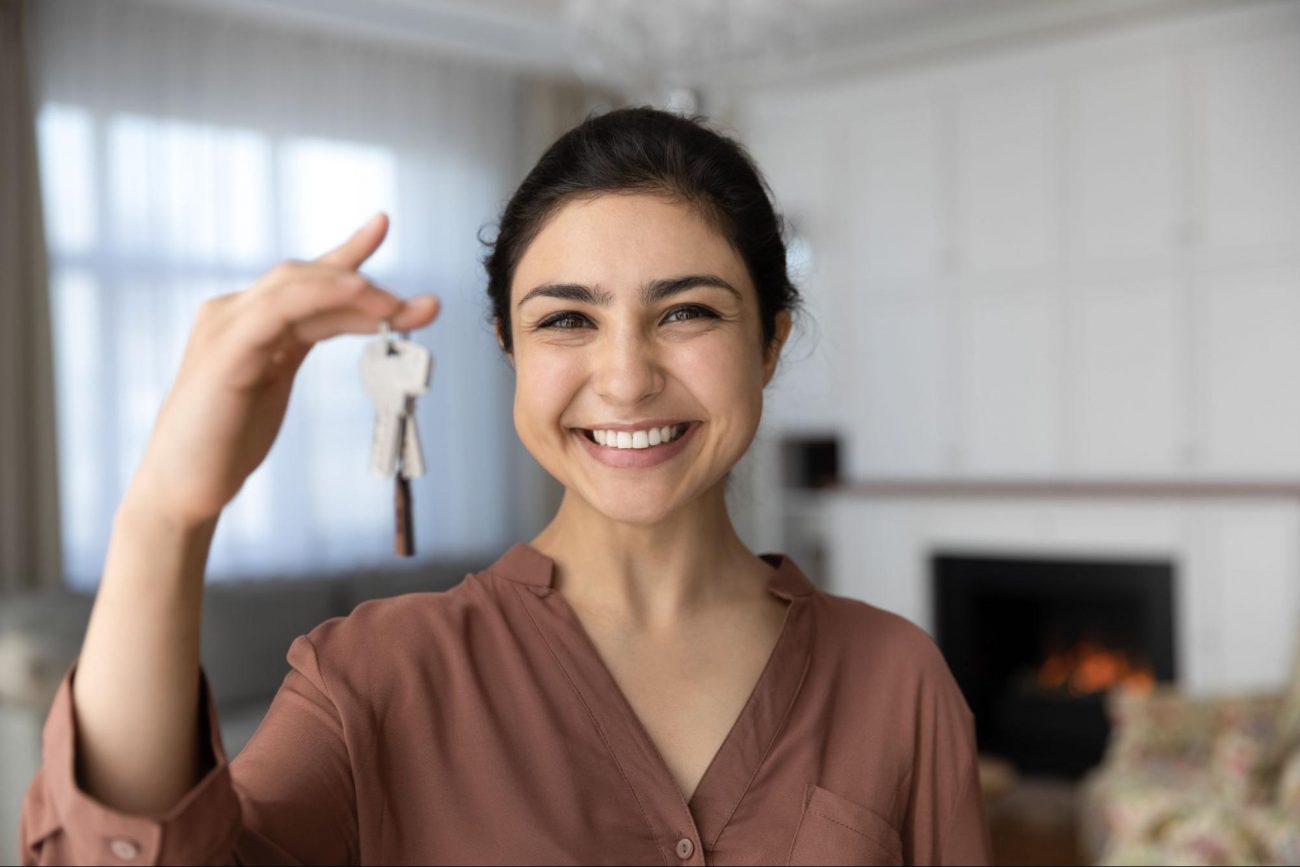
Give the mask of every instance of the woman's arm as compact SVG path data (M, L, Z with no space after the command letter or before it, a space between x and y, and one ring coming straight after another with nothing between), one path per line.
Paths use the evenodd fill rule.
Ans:
M165 812L195 785L204 770L198 732L200 618L204 569L216 519L187 526L161 512L143 483L128 492L117 512L104 570L80 656L73 692L78 724L80 781L85 791L108 807L131 813L152 814Z
M290 670L254 736L244 748L237 766L228 765L219 734L219 722L207 683L200 678L200 731L205 733L204 747L215 761L200 781L164 814L142 815L109 809L79 788L74 773L78 750L70 680L78 676L75 666L58 689L44 732L44 763L26 794L20 829L22 865L137 863L142 864L348 864L360 861L359 832L350 746L311 636L296 639L288 653ZM327 628L313 632L328 637Z
M73 681L72 701L78 744L77 773L88 794L110 809L144 815L162 814L177 803L202 774L205 749L198 736L199 642L203 576L210 543L220 513L267 454L279 430L296 372L314 343L342 333L374 333L384 319L400 330L426 326L437 315L437 298L425 295L406 303L375 285L355 271L383 242L388 219L376 216L340 246L311 262L289 260L272 267L245 290L209 300L201 308L174 383L160 412L145 454L116 515L104 572Z

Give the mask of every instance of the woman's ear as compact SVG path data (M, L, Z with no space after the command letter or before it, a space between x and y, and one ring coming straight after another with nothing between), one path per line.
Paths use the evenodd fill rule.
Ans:
M792 329L792 318L789 310L779 310L774 318L774 334L765 351L763 386L767 386L775 372L776 366L781 354L782 349Z
M503 327L500 317L494 317L494 326L499 345L502 351L506 353L510 366L515 370L515 365L513 353L506 350Z

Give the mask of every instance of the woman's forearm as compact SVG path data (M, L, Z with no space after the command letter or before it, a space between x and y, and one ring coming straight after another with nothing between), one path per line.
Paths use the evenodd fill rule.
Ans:
M216 519L194 526L182 526L150 508L150 498L143 487L134 486L117 510L104 570L74 678L73 699L77 719L79 779L84 791L111 808L132 813L153 814L167 811L196 783L201 770L198 716L200 621L205 566Z

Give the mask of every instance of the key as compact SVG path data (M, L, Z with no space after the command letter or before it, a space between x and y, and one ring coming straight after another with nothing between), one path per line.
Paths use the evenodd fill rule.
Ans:
M406 409L406 396L396 386L392 361L389 360L387 341L377 341L366 346L362 356L361 369L364 388L374 403L376 413L372 443L370 467L374 474L385 477L394 475L402 431L401 421Z
M381 324L381 338L365 346L361 363L362 383L376 405L376 419L371 458L372 473L394 477L395 554L411 557L414 553L412 506L409 479L423 474L425 469L414 412L414 399L427 390L433 363L427 349L406 339L393 340L386 322Z
M417 478L423 475L425 471L425 464L419 437L416 417L413 409L404 417L400 474L403 479Z
M432 364L428 350L416 343L404 339L392 340L385 325L380 339L366 345L361 362L363 385L375 404L376 415L371 458L371 471L382 477L390 477L399 471L399 461L409 460L411 464L401 469L403 477L410 478L424 473L424 464L418 441L418 430L413 423L407 425L406 421L413 418L414 398L427 390Z

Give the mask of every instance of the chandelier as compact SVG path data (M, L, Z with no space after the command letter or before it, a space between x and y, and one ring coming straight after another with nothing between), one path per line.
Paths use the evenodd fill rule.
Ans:
M564 12L577 37L576 71L586 78L625 87L631 91L679 100L711 82L715 76L745 68L762 68L806 54L812 47L818 13L829 7L842 7L853 0L567 0Z

